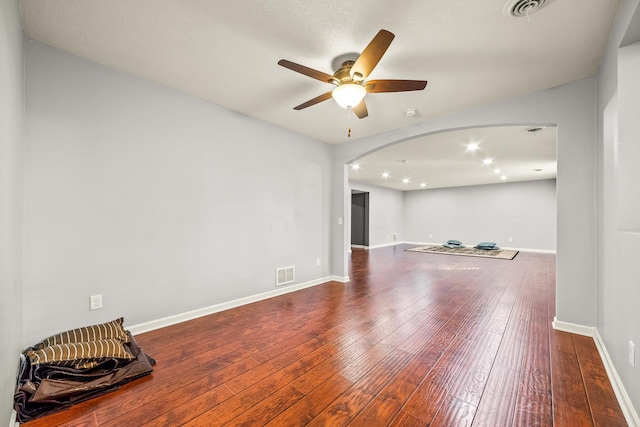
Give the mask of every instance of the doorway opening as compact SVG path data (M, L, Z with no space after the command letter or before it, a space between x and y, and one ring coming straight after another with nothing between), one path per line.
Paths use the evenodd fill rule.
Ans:
M351 247L360 248L367 248L369 245L369 192L365 192L356 190L352 190L351 213Z

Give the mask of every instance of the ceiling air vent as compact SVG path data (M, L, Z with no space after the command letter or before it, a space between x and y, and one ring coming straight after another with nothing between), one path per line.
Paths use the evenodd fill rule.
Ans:
M545 4L545 0L510 0L505 7L505 14L515 17L525 17L529 16L541 8Z

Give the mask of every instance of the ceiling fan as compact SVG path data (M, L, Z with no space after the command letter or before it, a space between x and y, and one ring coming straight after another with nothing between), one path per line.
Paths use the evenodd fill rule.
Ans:
M397 92L422 90L426 87L427 81L411 80L365 80L378 63L396 35L386 30L381 29L355 61L350 60L343 62L342 66L332 75L283 59L277 63L282 66L307 76L336 86L333 90L314 98L295 107L294 110L301 110L329 99L333 97L341 107L351 109L361 119L368 116L368 111L364 98L367 93Z

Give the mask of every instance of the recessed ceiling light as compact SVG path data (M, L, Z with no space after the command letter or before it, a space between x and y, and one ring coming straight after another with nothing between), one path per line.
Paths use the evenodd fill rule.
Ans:
M489 165L493 163L493 159L489 158L483 160L483 165Z
M503 175L499 178L502 180L506 180L507 178L507 176L505 175Z
M478 149L479 147L480 146L476 143L471 143L467 144L467 151L474 151Z
M387 179L390 175L388 172L383 172L382 175L383 178Z
M414 117L416 115L417 111L415 108L410 108L406 110L405 109L405 113L407 117Z
M358 170L360 169L360 165L358 163L354 163L352 166L352 170Z
M493 173L496 174L498 174L502 172L501 169L494 169Z
M409 178L406 178L406 177L401 181L405 184L408 184L410 182Z
M426 183L422 182L420 185L420 187L424 188L425 186L426 188Z

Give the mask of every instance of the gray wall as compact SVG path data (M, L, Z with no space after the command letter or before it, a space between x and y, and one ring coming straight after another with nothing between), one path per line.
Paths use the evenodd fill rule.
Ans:
M636 345L636 350L640 353L640 317L638 309L640 305L640 265L638 261L638 248L640 244L640 236L637 232L637 218L628 213L640 210L640 195L637 175L640 168L640 159L637 154L640 142L640 131L638 119L638 102L640 88L637 77L640 73L640 44L618 49L623 43L632 43L640 41L640 0L627 0L622 2L615 26L612 32L606 54L599 70L596 114L597 122L597 200L598 222L597 327L617 372L636 410L640 407L640 356L636 354L636 367L632 368L628 362L628 341L632 340Z
M23 328L22 313L22 253L23 213L22 208L23 138L23 37L17 0L0 1L0 343L0 425L8 424L12 407L12 397L15 389L18 364L18 355L22 348L22 332Z
M24 297L28 303L23 344L28 345L54 332L124 316L127 325L138 324L275 289L275 268L296 265L296 284L329 276L329 225L331 149L327 145L238 114L125 73L118 72L32 41L25 46L26 64L25 282ZM89 312L89 295L103 294L104 309Z
M379 148L421 135L467 127L510 124L531 125L538 124L557 125L557 156L558 162L557 189L557 301L556 316L562 321L592 326L596 325L596 266L595 163L595 126L596 78L589 78L577 82L494 103L418 124L405 128L335 146L334 162L344 165ZM344 235L343 227L332 223L332 254L334 261L334 274L339 275L346 271L346 263L340 264L341 258L340 253L346 253L348 243ZM339 216L341 212L346 212L343 194L332 194L334 215ZM344 167L341 171L336 167L334 171L334 188L338 189L345 179Z
M488 240L496 241L500 246L549 251L556 251L556 180L540 180L527 182L506 183L441 189L409 191L405 192L349 181L349 189L370 192L370 247L393 244L393 233L397 236L396 242L440 242L456 238L466 244L473 244ZM514 241L508 242L510 236Z
M533 181L426 190L409 191L404 193L404 214L405 240L412 242L444 242L449 239L461 240L465 245L473 245L483 241L492 241L503 247L513 247L523 249L556 250L556 197L555 180Z
M369 193L369 247L374 247L388 245L400 242L404 240L404 227L403 223L404 201L403 192L396 190L375 186L363 184L351 181L349 184L350 188L354 190L365 191ZM394 233L396 237L395 243L393 237Z

